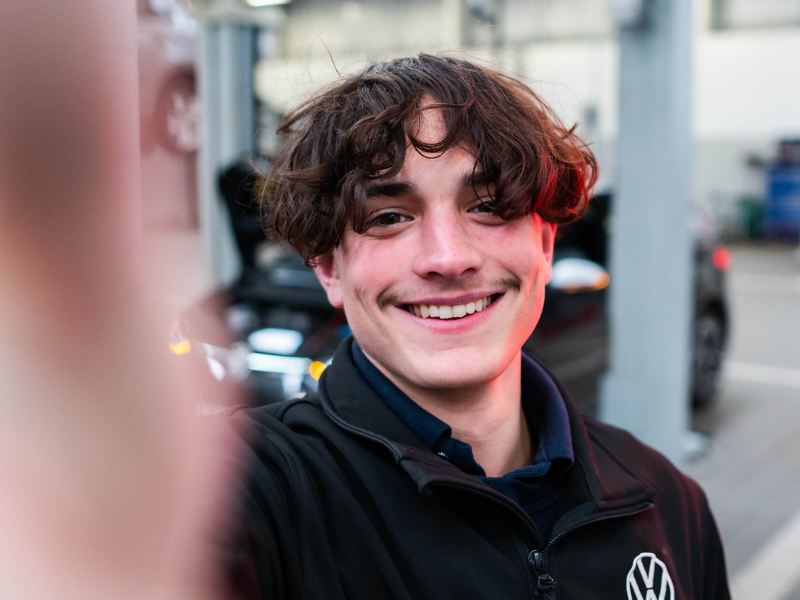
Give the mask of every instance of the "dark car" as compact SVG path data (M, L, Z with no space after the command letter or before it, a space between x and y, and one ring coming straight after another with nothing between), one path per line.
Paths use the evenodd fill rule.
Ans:
M599 379L607 368L608 353L607 290L605 286L569 286L556 281L559 268L564 268L568 258L580 258L599 268L607 270L612 193L602 192L595 195L586 214L578 221L560 229L554 257L554 279L548 287L544 310L538 326L524 347L527 351L541 359L569 390L584 410L593 411L596 405ZM711 220L699 210L692 214L693 260L694 276L693 287L692 358L690 374L690 399L693 406L698 408L709 404L715 396L728 337L729 315L726 297L725 273L730 263L730 252L720 244Z
M242 162L228 169L220 178L222 192L230 210L243 265L241 277L231 288L219 295L216 304L235 344L202 342L202 348L216 373L228 376L238 373L249 388L254 404L278 401L316 387L316 382L340 341L351 332L342 311L331 308L313 272L295 252L281 245L265 243L251 198L253 191L252 166ZM585 411L592 412L596 408L599 380L608 365L607 289L611 280L606 270L611 194L596 194L586 215L579 221L560 230L554 254L553 277L546 290L546 298L540 322L524 347L553 372ZM692 401L695 406L708 403L714 396L727 337L728 319L724 287L725 250L717 245L712 229L699 219L695 237L695 266L694 351L692 375ZM185 315L174 335L176 340L207 339L208 335L195 325L202 320L195 314ZM235 348L226 355L225 348Z

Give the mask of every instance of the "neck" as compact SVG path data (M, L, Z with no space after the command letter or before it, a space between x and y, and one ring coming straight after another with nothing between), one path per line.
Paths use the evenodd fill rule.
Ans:
M409 390L397 385L420 406L449 425L453 431L453 437L471 445L476 461L483 467L488 476L499 476L528 464L532 455L531 439L521 402L521 353L517 355L500 376L483 385L439 390Z

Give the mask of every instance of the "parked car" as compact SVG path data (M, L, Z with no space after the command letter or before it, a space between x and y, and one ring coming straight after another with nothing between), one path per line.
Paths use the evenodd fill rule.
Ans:
M537 329L526 344L526 350L540 358L566 386L585 410L593 411L596 404L599 379L607 367L608 352L607 289L573 291L552 283L547 289L544 311ZM696 409L709 405L713 400L717 390L730 327L725 274L730 264L730 252L720 243L711 219L703 211L695 210L692 215L693 261L694 273L693 290L692 351L690 374L690 402ZM612 195L608 190L595 195L586 214L578 221L561 229L556 246L555 267L567 257L581 257L605 269L608 265L608 256Z
M244 266L238 282L218 296L216 304L234 345L224 346L237 348L227 366L220 367L221 346L203 342L215 351L216 371L228 375L247 372L246 382L254 403L274 402L316 388L316 382L340 341L351 333L342 311L331 308L313 272L295 252L281 245L265 243L252 202L252 166L242 162L228 169L219 179L231 216ZM539 325L524 347L552 371L584 411L591 412L596 409L599 380L608 365L609 330L606 307L608 287L612 281L606 269L611 193L596 194L586 215L581 220L561 229L556 244L552 279L546 290L546 299ZM715 395L729 327L724 278L728 252L718 244L709 223L698 216L695 220L694 349L692 364L691 402L696 406L708 404ZM204 337L192 324L200 321L196 314L183 317L176 340Z

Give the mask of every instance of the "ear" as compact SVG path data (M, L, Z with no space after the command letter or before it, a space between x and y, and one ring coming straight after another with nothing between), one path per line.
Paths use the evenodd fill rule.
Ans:
M335 250L313 259L311 264L314 271L324 290L331 305L336 308L342 308L343 304L342 299L342 291L341 282L334 254Z
M543 263L546 270L546 283L548 283L552 277L552 273L554 246L558 225L541 220L541 240L543 256Z

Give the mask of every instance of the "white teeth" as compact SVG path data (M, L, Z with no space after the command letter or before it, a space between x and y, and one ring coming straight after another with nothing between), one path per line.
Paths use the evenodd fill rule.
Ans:
M482 311L491 304L491 297L487 297L464 304L454 305L434 305L418 304L408 305L409 311L419 317L426 318L437 318L442 319L461 318L469 314Z

